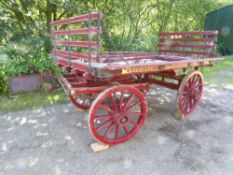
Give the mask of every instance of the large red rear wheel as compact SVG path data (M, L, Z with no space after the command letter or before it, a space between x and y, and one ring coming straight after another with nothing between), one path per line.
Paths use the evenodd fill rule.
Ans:
M178 90L177 97L177 104L178 112L179 112L184 115L190 114L197 106L202 96L203 90L203 77L200 71L193 70L188 74L187 74L182 81Z
M104 91L100 94L98 96L94 101L89 111L89 119L88 123L90 132L96 140L102 143L112 145L121 143L126 141L133 137L141 127L145 120L147 113L147 105L146 100L143 93L136 88L131 86L125 85L118 86L112 87Z

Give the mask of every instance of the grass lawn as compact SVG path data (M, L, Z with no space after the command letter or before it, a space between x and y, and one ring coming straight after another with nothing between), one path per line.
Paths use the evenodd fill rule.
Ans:
M222 82L233 85L233 75L232 77L233 71L233 56L228 56L223 59L225 60L218 61L218 63L212 67L204 67L202 73L203 71L203 73L205 80L206 81L210 83L215 83L221 85L221 81ZM219 75L222 74L221 76Z
M25 93L13 96L8 97L4 96L0 96L0 114L3 113L13 111L17 111L25 109L34 109L38 108L42 106L50 105L64 102L65 100L66 102L66 96L63 90L61 89L57 89L59 90L55 90L52 92L35 92Z

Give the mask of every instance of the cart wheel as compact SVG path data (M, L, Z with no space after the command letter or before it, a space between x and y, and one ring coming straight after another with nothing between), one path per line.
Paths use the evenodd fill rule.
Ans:
M102 143L110 145L118 144L126 141L133 137L141 127L143 124L147 114L147 105L146 100L143 93L136 88L131 86L125 85L120 85L107 89L100 94L98 96L94 101L90 109L89 114L89 119L88 123L90 132L96 140Z
M97 94L82 94L74 95L70 94L69 97L71 101L74 105L75 106L80 109L83 110L88 110L90 107L95 98L96 98ZM76 76L76 80L78 84L79 83L83 85L84 84L88 82L83 78L79 76Z
M177 97L177 104L178 112L185 115L190 114L197 106L201 98L203 90L203 77L200 71L198 71L194 70L187 74L182 81L178 90Z
M76 96L70 95L69 96L69 97L72 103L78 108L84 110L88 110L90 107L92 103L96 97L98 95L94 94L80 94L78 95L74 95Z

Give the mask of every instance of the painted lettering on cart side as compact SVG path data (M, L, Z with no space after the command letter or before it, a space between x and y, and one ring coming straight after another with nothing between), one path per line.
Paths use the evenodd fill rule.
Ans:
M121 72L122 74L137 73L150 72L157 71L158 67L156 66L157 67L153 66L149 66L151 67L135 67L127 68L123 68Z

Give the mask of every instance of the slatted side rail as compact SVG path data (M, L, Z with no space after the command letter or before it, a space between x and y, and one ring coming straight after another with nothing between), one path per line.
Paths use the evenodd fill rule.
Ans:
M217 37L218 31L200 31L196 32L162 32L160 33L159 46L159 52L163 54L170 55L176 55L187 56L196 58L203 57L203 58L208 57L212 57L216 56L216 51L215 53L216 47Z
M51 23L52 47L53 45L52 55L57 65L67 70L72 70L72 60L82 60L82 62L88 62L91 67L91 62L95 62L98 61L99 54L99 50L101 46L100 38L102 31L100 26L100 22L103 16L98 12L93 12L95 13L86 14L56 21Z

